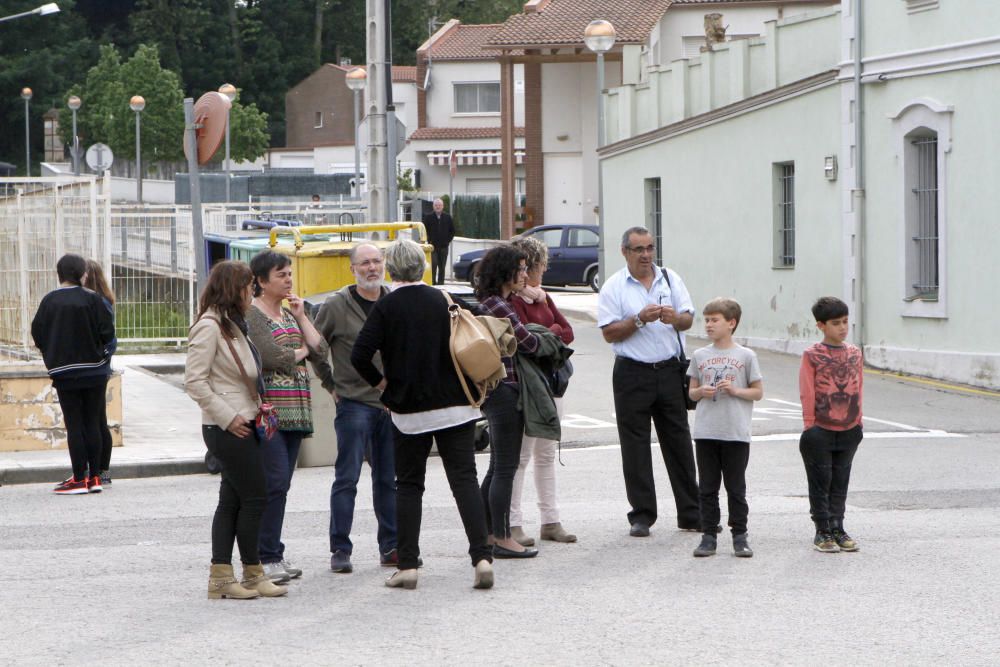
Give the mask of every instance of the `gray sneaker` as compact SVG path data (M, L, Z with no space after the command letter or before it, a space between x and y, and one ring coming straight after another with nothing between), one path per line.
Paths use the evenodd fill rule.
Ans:
M290 578L283 565L279 562L275 562L273 563L262 563L263 567L264 575L271 581L277 584L283 584L288 582Z
M353 567L350 560L350 554L342 550L335 550L331 557L330 566L331 570L336 573L349 573L353 571Z
M733 534L733 542L734 556L747 558L753 556L753 552L748 543L748 537L746 533Z
M288 575L290 579L296 579L302 576L303 573L301 569L295 567L287 560L282 560L280 564Z
M693 555L696 557L706 557L715 555L717 548L717 539L715 535L711 534L703 534L701 542L698 547L694 550Z

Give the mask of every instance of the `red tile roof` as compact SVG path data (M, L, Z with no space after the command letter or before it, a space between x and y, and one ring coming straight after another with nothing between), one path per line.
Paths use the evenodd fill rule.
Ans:
M501 28L501 24L464 25L456 21L451 27L445 30L430 46L430 55L432 60L494 60L497 55L495 51L484 50L484 46L488 44L495 33ZM426 43L417 50L420 55L425 55L428 51Z
M761 0L672 0L672 4L683 5L723 4L740 4L748 2L761 2ZM835 5L837 0L782 0L780 1L789 4L797 3L826 4Z
M416 82L416 66L404 66L392 65L392 78L393 82Z
M538 11L513 15L504 23L489 42L490 47L507 49L516 46L535 48L543 46L584 46L583 33L589 22L599 19L609 20L617 30L617 43L640 44L647 40L653 27L671 4L671 0L551 0Z
M435 140L458 139L485 139L501 137L501 127L426 127L417 129L410 135L409 140ZM516 127L514 131L515 137L524 137L524 127Z

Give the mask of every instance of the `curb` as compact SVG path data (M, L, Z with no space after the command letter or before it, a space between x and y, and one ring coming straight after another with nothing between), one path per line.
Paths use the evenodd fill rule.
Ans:
M207 473L204 458L184 459L116 464L112 469L113 479L119 479L170 476ZM68 464L58 466L41 466L29 468L14 468L0 469L0 485L51 483L55 484L61 482L68 473Z

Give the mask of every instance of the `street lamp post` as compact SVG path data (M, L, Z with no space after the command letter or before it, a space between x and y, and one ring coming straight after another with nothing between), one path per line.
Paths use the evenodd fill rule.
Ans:
M616 36L616 32L612 24L605 20L594 20L585 28L584 39L587 48L596 54L597 66L597 119L598 131L597 150L605 144L605 115L603 101L604 79L605 75L604 60L604 54L614 46ZM603 185L602 169L599 157L595 156L597 163L598 214L598 224L600 232L600 245L598 275L601 281L605 275L605 244L606 232L604 228Z
M145 107L145 101L143 97L139 95L135 95L130 100L130 108L136 113L136 165L137 187L137 200L140 205L143 201L142 188L141 143L141 113Z
M367 75L365 69L357 67L347 73L345 78L347 86L353 91L354 127L354 153L355 193L356 197L360 197L361 188L360 183L360 151L358 143L358 139L360 94L365 88L367 83Z
M226 96L229 100L231 104L227 110L225 140L225 174L226 178L225 187L225 194L227 203L231 202L231 176L230 153L230 125L232 102L234 102L237 96L237 91L236 87L229 83L225 83L220 87L218 92Z
M56 3L48 3L29 11L23 12L5 17L0 17L0 22L4 22L8 21L33 15L42 15L42 16L59 12L60 10Z
M68 98L67 105L72 113L72 145L71 150L73 162L73 172L75 176L80 176L79 157L79 140L77 130L77 111L82 107L82 99L74 95Z
M24 87L21 92L21 96L24 100L25 106L25 130L26 152L26 168L25 175L30 176L31 169L30 148L30 139L29 104L33 94L32 88Z

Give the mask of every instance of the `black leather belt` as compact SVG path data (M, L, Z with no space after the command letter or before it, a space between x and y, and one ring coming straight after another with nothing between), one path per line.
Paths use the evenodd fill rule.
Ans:
M668 368L680 368L680 362L678 358L672 358L655 362L645 362L639 361L623 356L617 356L618 360L639 366L655 370L658 370Z

